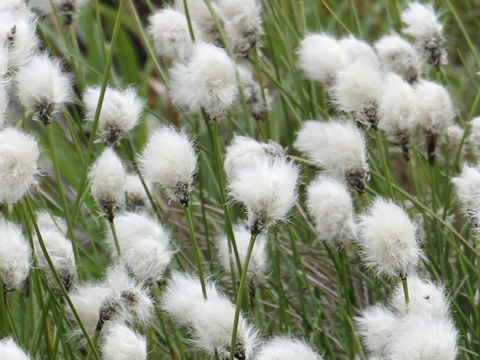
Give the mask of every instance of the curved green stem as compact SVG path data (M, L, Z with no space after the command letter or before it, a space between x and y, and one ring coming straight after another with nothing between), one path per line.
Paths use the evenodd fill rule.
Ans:
M242 269L240 281L239 288L236 301L236 306L234 319L234 323L232 331L232 336L230 350L230 360L234 360L234 351L236 343L237 337L238 326L240 314L241 309L246 286L246 280L248 267L255 242L258 234L256 233L252 233L249 244L245 260L243 264Z
M198 270L200 280L204 299L207 299L207 295L205 281L204 272L203 274L202 256L198 244L196 236L193 222L192 218L191 209L189 205L184 206L184 210L187 221L192 242Z

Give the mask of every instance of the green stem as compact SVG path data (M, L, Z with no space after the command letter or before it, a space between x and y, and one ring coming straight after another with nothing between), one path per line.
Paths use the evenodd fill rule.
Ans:
M190 234L193 246L193 248L197 264L197 267L201 284L202 290L203 295L204 299L207 299L207 295L204 275L203 271L202 258L196 237L195 230L192 218L191 209L189 205L184 206L184 210L185 214L188 224Z
M8 320L6 301L6 293L4 290L4 285L2 277L0 273L0 331L1 329L0 337L3 338L7 336L8 334Z
M406 305L408 306L408 305L410 301L409 295L408 286L407 276L402 276L401 278L404 295Z
M110 226L110 227L113 238L117 252L117 254L120 258L121 254L121 250L117 234L116 229L114 222L114 218L113 217L108 221Z
M84 192L86 191L88 175L89 164L93 155L93 146L99 124L99 118L105 94L109 79L110 71L113 64L113 58L114 54L121 22L121 18L124 14L126 4L127 0L120 0L115 19L111 43L111 48L107 60L103 76L100 94L95 114L87 147L86 163L86 167L81 178L78 192L76 197L74 206L73 208L72 223L74 223L79 211L81 203L84 197Z
M25 204L33 224L39 243L46 260L59 287L72 312L86 340L96 359L101 360L100 356L97 351L90 337L83 324L81 319L76 310L74 305L69 296L68 292L65 287L50 257L37 224L35 214L33 209L28 194L24 199Z
M252 232L247 251L245 260L243 264L242 269L240 281L239 288L236 301L236 306L234 319L234 323L232 331L232 336L230 350L230 360L234 360L235 351L234 353L233 349L235 348L237 337L238 325L243 299L244 294L246 286L246 280L248 267L255 242L258 234Z
M63 182L60 170L60 166L56 150L52 126L51 124L45 126L47 134L49 145L51 152L56 177L58 190L60 194L61 199L64 213L67 224L67 233L72 245L73 252L76 265L78 269L79 277L81 277L81 270L78 245L75 239L73 231L73 224L74 222L70 216L69 206L67 200L65 193Z
M98 345L98 341L101 333L101 329L96 329L94 335L93 340L92 340L95 347L95 349ZM86 360L90 360L92 355L92 351L90 350L88 353Z

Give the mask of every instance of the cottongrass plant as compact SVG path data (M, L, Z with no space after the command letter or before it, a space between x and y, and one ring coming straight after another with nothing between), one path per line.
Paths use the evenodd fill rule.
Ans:
M5 360L30 360L30 358L24 350L17 345L14 339L10 338L5 338L0 340L0 351Z

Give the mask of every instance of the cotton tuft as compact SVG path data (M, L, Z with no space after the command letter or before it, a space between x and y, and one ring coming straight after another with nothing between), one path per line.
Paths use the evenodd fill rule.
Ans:
M415 85L415 94L417 98L417 123L427 136L427 153L430 164L433 164L435 157L436 149L438 141L442 139L446 134L449 125L453 125L453 120L455 116L455 112L449 92L442 86L434 82L423 80Z
M55 7L64 23L64 24L68 26L75 22L78 16L80 11L90 0L32 0L33 4L42 12L45 14L53 14L52 2Z
M3 283L4 291L24 290L25 288L30 269L31 257L31 249L24 235L20 226L7 220L1 219L0 222L0 267Z
M248 219L248 225L252 234L261 232L277 221L285 221L289 211L293 206L297 198L297 186L299 178L299 170L294 164L283 159L276 159L272 161L264 160L257 160L251 167L247 168L240 172L231 179L228 186L231 197L236 201L241 203L245 206Z
M0 340L0 353L2 354L2 358L6 360L29 360L31 359L23 349L19 347L13 338L9 337L8 338L4 338Z
M173 257L173 252L170 246L170 234L160 223L146 215L127 212L118 213L115 219L115 224L119 243L121 250L120 262L126 266L134 275L137 279L147 285L151 285L156 282L161 280L166 269ZM116 253L116 250L112 234L108 231L107 236L107 241L111 254Z
M238 96L238 87L236 79L236 70L235 63L229 57L224 50L213 45L205 43L196 43L193 50L193 54L186 63L177 62L170 71L171 80L170 85L170 93L173 103L191 113L199 113L203 107L211 119L217 119L225 115L233 105Z
M238 174L242 173L244 169L248 168L258 160L273 161L276 159L280 159L285 157L285 150L278 144L272 141L267 143L259 142L252 138L244 136L235 135L230 144L227 146L224 163L224 167L227 178L232 179Z
M359 217L358 230L358 239L366 265L375 269L377 274L389 277L399 276L403 279L418 263L421 253L420 249L417 242L417 229L415 225L411 220L405 210L389 200L377 197L367 212Z
M374 305L363 310L361 316L357 316L355 319L357 330L357 332L361 338L363 343L368 351L373 356L377 356L381 358L385 357L388 351L388 347L392 337L396 335L399 320L395 315L395 314L382 305Z
M258 236L254 245L247 271L247 277L250 290L253 291L257 285L263 283L265 279L268 264L267 263L266 237L263 235ZM233 247L230 252L229 249L228 236L218 237L218 247L221 263L226 272L230 273L232 269L239 279ZM242 263L245 261L250 240L250 231L244 224L240 224L233 227L235 241L237 248L239 257Z
M251 67L242 64L237 66L238 77L239 83L243 90L245 101L250 112L255 120L263 120L270 109L272 99L267 89L263 89L263 94L259 83L254 80Z
M99 120L99 130L104 142L108 145L114 145L127 133L137 125L143 111L144 105L143 101L138 95L134 88L118 89L107 87L101 109ZM86 109L86 120L92 122L94 121L97 107L101 91L101 87L88 87L83 94L83 99Z
M121 160L111 148L106 148L92 166L89 173L89 177L91 184L91 189L92 195L101 209L108 217L109 221L113 220L115 208L123 205L125 197L125 180L126 174L124 166Z
M148 196L140 178L137 174L127 174L126 179L126 192L128 203L129 208L133 211L141 211L145 210L150 209L151 205ZM150 186L146 183L147 188Z
M332 119L327 122L323 122L311 120L304 122L298 133L294 145L297 149L304 153L308 158L327 170L328 173L346 181L356 192L363 193L369 178L369 166L367 160L367 154L365 140L363 133L356 125L349 122Z
M461 174L451 179L458 199L462 207L462 210L468 218L475 230L477 230L480 225L480 172L478 168L464 164Z
M389 355L388 359L403 360L419 359L424 360L454 360L458 354L457 343L458 334L453 324L449 319L441 319L432 317L425 315L411 314L401 319L397 326L396 331L389 346Z
M10 68L18 68L26 65L32 58L34 52L38 50L39 42L36 32L36 25L30 12L28 11L15 11L12 7L12 11L0 11L0 41L8 46L8 63ZM10 0L5 0L5 2L10 2ZM13 3L11 7L16 6Z
M36 183L35 176L38 172L38 161L40 154L40 150L37 141L31 136L13 128L6 128L0 131L0 203L15 203L20 200L31 187Z
M381 100L379 112L380 112L380 119L378 127L386 132L388 139L392 142L401 146L404 154L408 159L408 149L411 136L414 135L417 125L417 98L413 87L399 76L393 73L389 73L385 78L384 91Z
M376 129L378 118L378 108L382 94L383 80L378 65L366 58L361 58L337 73L335 83L331 91L331 94L337 107L342 111L349 113L353 113L355 120L364 127Z
M300 68L309 79L318 81L327 84L332 84L335 79L335 74L343 68L346 64L348 59L348 55L335 38L325 33L319 34L308 34L301 42L297 50L298 62Z
M224 24L225 33L228 42L234 53L242 57L248 57L251 48L256 45L263 33L261 13L261 2L258 0L245 0L241 1L233 0L217 0L220 12L222 16L225 20Z
M445 295L445 289L441 286L426 280L421 279L417 276L411 276L408 280L409 294L410 300L408 306L405 304L403 288L401 284L397 285L391 297L390 301L392 308L402 315L414 314L423 315L427 315L438 318L449 318L450 314L449 305L448 301Z
M147 360L147 343L146 338L141 335L124 324L120 323L115 323L108 326L103 337L103 342L101 346L102 360Z
M77 270L73 252L72 243L67 239L62 231L56 227L55 223L53 223L54 219L50 219L51 223L47 224L45 217L50 216L45 211L37 216L43 217L42 221L43 225L39 225L41 235L51 260L66 290L69 291L72 287L77 278ZM47 275L47 279L51 287L59 291L60 289L52 272L49 266L45 256L41 248L38 238L35 238L34 245L39 267L43 269Z
M347 243L355 238L354 208L352 198L347 188L342 181L327 176L320 176L310 184L307 189L307 194L306 203L309 213L312 217L319 237L342 249Z
M140 166L143 176L154 184L161 186L171 200L178 201L183 205L187 206L189 202L189 195L198 170L197 165L197 156L194 146L192 142L185 133L179 132L172 127L167 126L163 126L151 135L139 159Z
M190 35L187 19L184 13L178 11L171 8L164 8L149 17L149 26L148 30L154 41L155 47L158 55L172 61L185 61L192 54L193 46L193 42ZM196 39L201 38L201 33L199 28L194 26L194 32Z
M428 4L424 5L418 2L410 2L407 9L402 12L401 17L402 22L406 25L402 31L406 34L412 36L421 50L424 58L427 63L439 69L440 65L444 65L448 63L446 50L441 47L444 41L442 33L443 29L443 25L439 21L438 17L433 8L432 4Z
M420 59L414 47L407 41L397 34L385 35L378 41L374 45L377 53L382 65L387 71L391 71L401 76L406 82L413 83L420 77L421 71L421 64Z
M379 61L377 56L372 46L364 41L358 39L352 35L339 39L339 45L345 52L347 56L347 60L346 65L349 65L357 61L358 59L363 58L367 59L373 63L371 64L379 65Z
M473 152L478 156L480 156L480 116L478 116L471 119L470 124L470 133L468 137L468 139L473 149Z
M277 336L266 341L259 349L255 358L257 360L289 360L293 359L302 360L322 360L322 356L318 354L308 345L304 342L299 340L282 336Z
M20 68L16 75L16 83L19 99L23 106L32 111L34 115L34 119L41 121L45 124L49 124L62 107L72 101L72 87L70 78L67 74L63 72L61 62L57 59L50 58L46 53L32 56L28 64Z

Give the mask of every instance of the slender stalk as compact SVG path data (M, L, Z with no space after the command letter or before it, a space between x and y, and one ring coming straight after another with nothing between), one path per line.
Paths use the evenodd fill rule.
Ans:
M101 328L95 330L94 336L92 340L95 347L96 349L98 345L98 341L101 333ZM93 352L91 348L86 358L86 360L90 360Z
M70 215L69 207L66 196L65 192L62 178L60 170L60 166L56 150L53 133L52 124L46 124L45 126L47 134L49 146L51 151L57 183L58 190L60 194L62 205L66 220L67 224L67 233L72 245L75 262L78 268L79 277L81 277L81 270L78 245L75 239L73 231L73 224L72 219Z
M236 306L234 319L234 323L232 331L232 336L230 350L230 360L234 360L234 351L236 343L237 337L238 325L240 313L243 301L243 298L246 286L246 280L248 267L255 242L258 234L252 232L245 260L243 264L242 269L240 281L239 288L236 301Z
M121 20L120 20L124 13L127 0L120 0L120 1L116 15L114 25L112 36L110 52L109 52L103 76L100 93L88 143L86 154L86 167L80 180L80 184L73 209L72 222L73 224L79 211L81 203L84 197L84 193L87 187L87 183L89 164L93 154L93 146L99 124L99 118L105 94L109 79L110 71L112 67L114 54L119 32Z
M184 210L187 221L193 246L193 248L197 264L197 267L201 284L202 290L203 295L204 299L207 299L207 295L204 275L203 270L202 260L202 256L198 246L197 238L196 237L195 230L192 218L191 209L189 205L184 206Z
M6 301L6 293L4 289L4 285L3 280L1 274L0 275L0 328L1 332L0 335L2 339L8 335L8 320Z
M121 254L121 250L118 238L114 221L114 219L113 217L108 220L111 231L114 241L117 252L117 254L120 258Z
M94 356L96 360L101 360L100 355L99 355L93 342L85 328L81 319L76 310L74 305L69 296L68 292L65 287L50 257L48 251L46 247L39 229L33 209L28 195L24 197L24 202L33 224L41 248L49 267L50 268L55 279L76 320L89 346L92 351Z
M401 278L404 295L406 305L408 306L408 305L410 301L409 295L408 286L407 276L402 276Z

